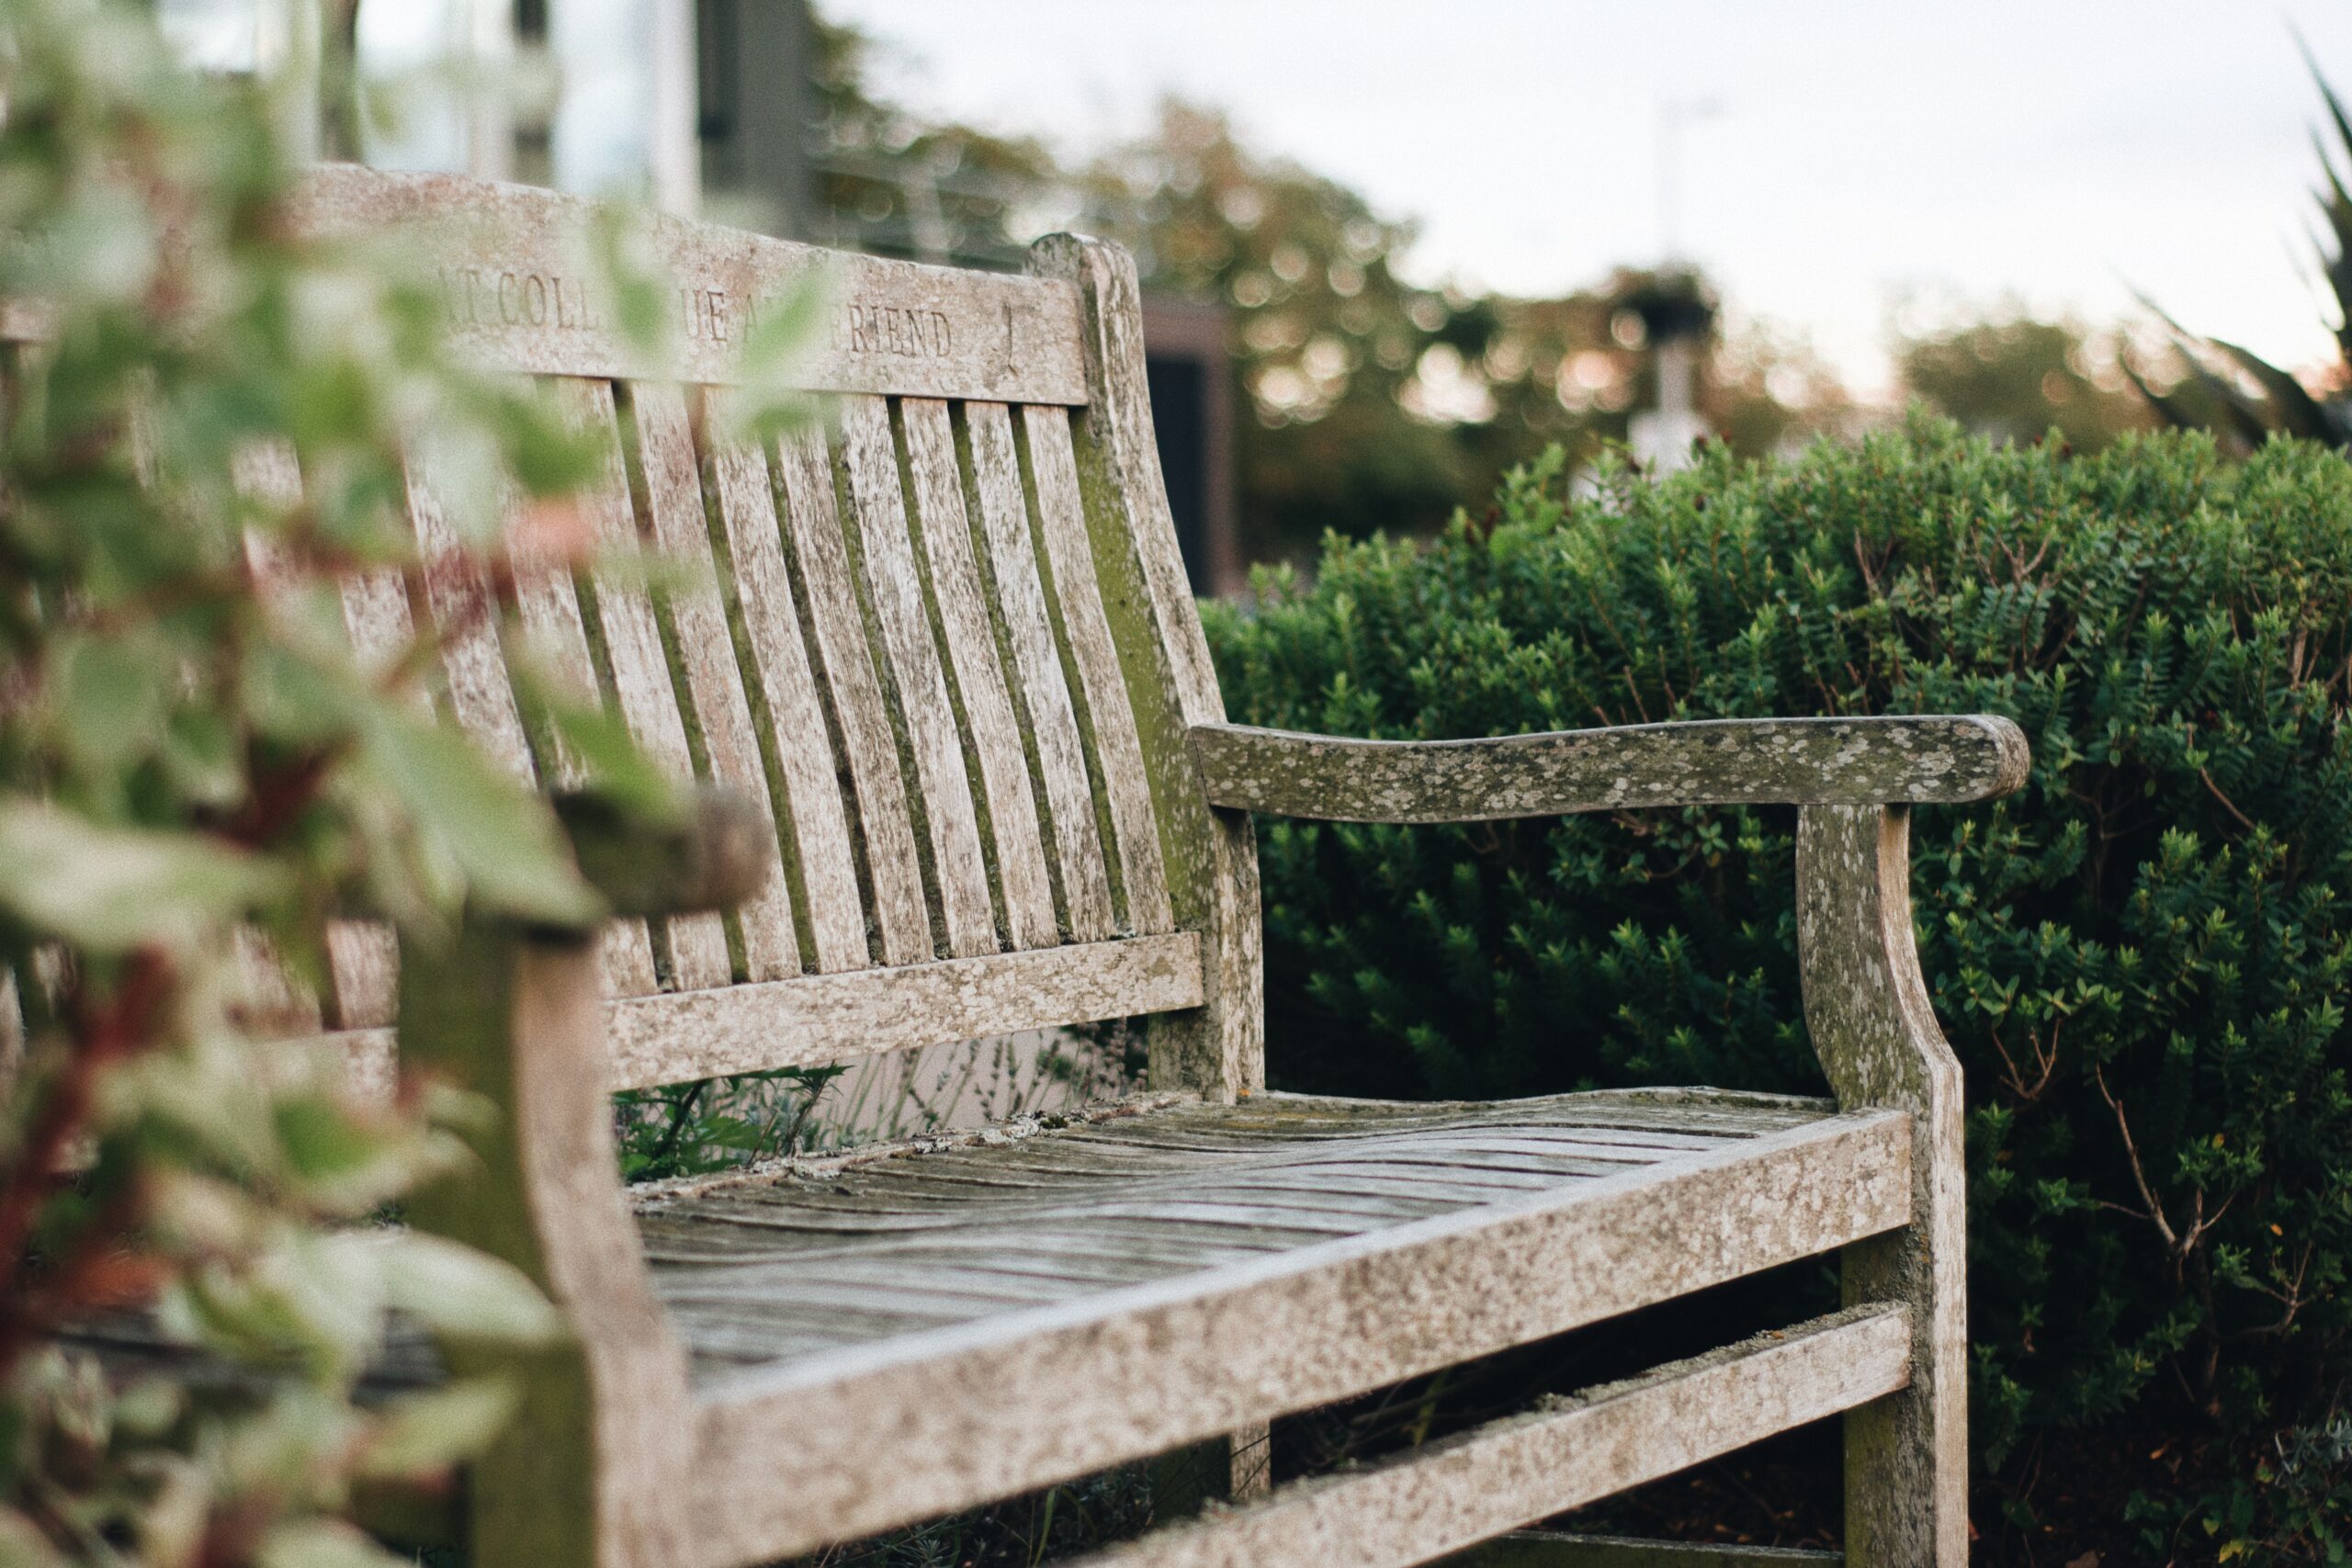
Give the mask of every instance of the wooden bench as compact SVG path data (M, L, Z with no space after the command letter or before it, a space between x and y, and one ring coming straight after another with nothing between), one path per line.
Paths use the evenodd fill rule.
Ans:
M650 231L677 281L681 358L639 364L594 317L571 260L583 207L539 191L334 168L308 197L322 226L437 225L451 314L469 353L552 380L614 453L589 510L612 552L665 556L704 577L655 601L619 570L591 584L541 572L526 595L531 626L671 770L732 788L779 871L726 909L684 908L697 876L650 876L600 940L485 927L448 953L395 955L368 927L341 930L322 1022L381 1073L390 1053L476 1087L502 1109L468 1184L419 1196L412 1217L521 1263L566 1312L575 1338L531 1365L524 1418L471 1474L469 1533L478 1565L718 1568L794 1554L1204 1441L1800 1258L1843 1249L1846 1311L1364 1467L1216 1509L1104 1554L1121 1564L1418 1563L1795 1426L1843 1412L1848 1431L1846 1558L1853 1565L1957 1564L1966 1559L1961 1081L1916 968L1903 803L1978 801L2022 782L2027 751L2014 726L1985 716L1699 723L1423 745L1317 738L1227 725L1156 467L1133 263L1114 245L1054 235L1012 276L847 256L666 220ZM1330 1100L1265 1092L1254 812L1413 823L1733 801L1799 805L1800 936L1806 1014L1836 1103L1680 1089L1440 1106ZM1071 1117L630 1195L616 1179L607 1092L1122 1016L1148 1018L1149 1092ZM805 376L838 422L765 449L717 447L704 416L729 392L734 344L763 304L820 264L836 269L839 302ZM447 708L518 775L566 782L517 723L502 649L477 624L447 648ZM392 581L348 592L350 630L365 645L455 610ZM725 832L594 852L605 884L724 848ZM412 512L428 549L444 547L430 473L415 474Z

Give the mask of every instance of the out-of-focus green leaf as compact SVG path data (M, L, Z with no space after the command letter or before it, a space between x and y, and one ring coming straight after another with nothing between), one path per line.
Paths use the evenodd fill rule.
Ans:
M359 1474L393 1480L427 1475L479 1453L512 1418L518 1397L512 1382L496 1377L472 1380L403 1399L390 1408L366 1440L359 1461Z
M285 882L280 868L218 840L143 829L102 827L51 805L18 799L0 801L0 905L33 927L96 951L117 953L151 941L182 944L208 928L216 928L276 896Z
M561 1330L561 1321L536 1286L515 1267L446 1239L420 1233L405 1232L370 1241L380 1249L378 1259L389 1304L411 1314L435 1331L459 1338L526 1346L545 1343Z
M559 740L581 764L587 784L634 811L656 817L674 814L684 803L683 792L643 752L628 729L625 718L617 710L568 704L551 707L548 714Z
M578 924L592 921L601 913L601 900L575 871L545 803L497 771L462 734L402 708L378 708L368 715L363 731L363 761L397 795L421 831L451 858L482 903L525 918Z
M247 1267L212 1266L195 1269L164 1296L166 1323L247 1359L297 1364L315 1379L328 1383L353 1375L378 1342L386 1298L371 1237L348 1233L313 1234L286 1227L272 1245Z
M66 1568L67 1560L46 1538L31 1520L16 1508L0 1505L0 1568Z
M160 739L170 704L175 671L158 660L157 649L142 637L87 636L72 638L56 651L59 672L56 711L67 741L86 766L103 769L143 753Z
M411 1560L379 1547L356 1528L340 1521L311 1517L273 1529L254 1556L259 1568L412 1568Z

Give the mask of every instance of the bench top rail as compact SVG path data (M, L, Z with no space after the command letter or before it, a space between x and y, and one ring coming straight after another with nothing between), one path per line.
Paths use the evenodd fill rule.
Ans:
M744 335L765 310L816 276L827 281L831 310L801 373L807 389L1072 405L1086 401L1078 290L1069 282L1023 275L991 274L841 253L651 213L637 219L645 256L673 279L673 362L646 364L616 331L594 285L594 204L552 191L448 175L393 173L331 164L309 175L296 218L320 232L381 231L411 238L430 255L458 347L486 367L544 375L729 384Z

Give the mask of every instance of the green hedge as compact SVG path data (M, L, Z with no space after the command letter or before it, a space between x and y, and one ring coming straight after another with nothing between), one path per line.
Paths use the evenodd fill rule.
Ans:
M1983 444L1922 417L1900 433L1758 466L1721 455L1655 486L1616 470L1570 500L1555 457L1508 480L1492 510L1422 544L1330 542L1314 581L1263 577L1254 609L1212 608L1210 634L1235 719L1363 736L1446 738L1702 716L1988 711L2018 719L2035 749L2030 784L2004 803L1917 813L1913 876L1922 964L1968 1077L1974 1405L1981 1529L2083 1525L2035 1474L2062 1450L2132 1511L2143 1548L2239 1561L2327 1559L2342 1526L2350 1427L2335 1419L2352 1357L2352 1109L2344 1025L2352 895L2352 466L2318 448L2281 442L2234 466L2199 436L2132 438L2095 457ZM1278 1085L1372 1094L1493 1096L1648 1081L1818 1091L1793 966L1792 811L1723 808L1426 829L1262 824L1272 1069Z

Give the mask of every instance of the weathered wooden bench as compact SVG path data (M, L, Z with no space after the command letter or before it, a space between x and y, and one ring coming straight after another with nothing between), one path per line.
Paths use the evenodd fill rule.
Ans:
M590 510L609 548L673 558L713 583L651 596L622 571L588 584L541 572L526 594L530 626L671 769L731 787L779 871L729 908L675 908L695 875L648 876L601 939L485 928L447 953L395 955L368 927L342 930L322 1023L381 1071L389 1052L474 1086L503 1110L469 1185L420 1197L413 1216L514 1259L548 1286L576 1337L532 1365L524 1419L471 1475L469 1537L478 1564L718 1567L772 1560L1202 1442L1804 1258L1843 1249L1847 1310L1374 1464L1215 1509L1108 1554L1125 1564L1420 1562L1808 1421L1845 1415L1849 1563L1957 1565L1966 1558L1961 1082L1916 968L1903 803L1977 801L2019 784L2027 752L2014 727L1985 716L1703 723L1428 744L1323 739L1227 725L1156 468L1133 264L1114 246L1062 235L1037 243L1027 276L983 275L820 252L701 225L655 224L684 330L676 363L638 364L594 316L571 258L583 208L540 191L337 168L317 177L310 205L322 225L435 224L458 334L488 364L552 378L614 454ZM1734 801L1796 804L1805 1011L1836 1103L1677 1089L1470 1105L1348 1102L1265 1092L1253 813L1417 823ZM630 1195L616 1179L607 1092L1117 1017L1148 1018L1149 1092L1092 1113ZM704 414L728 394L734 343L763 302L820 264L836 268L840 301L805 376L837 422L763 450L716 446ZM517 774L565 782L519 725L501 648L478 624L447 648L447 708ZM365 645L449 610L393 581L348 592L350 630ZM428 549L443 547L430 473L414 476L412 512ZM627 849L591 870L615 886L633 875ZM689 834L655 858L729 853Z

